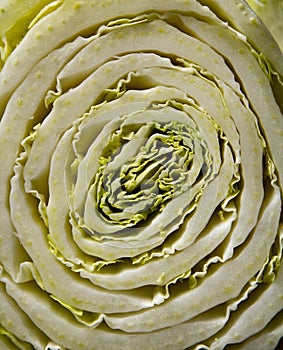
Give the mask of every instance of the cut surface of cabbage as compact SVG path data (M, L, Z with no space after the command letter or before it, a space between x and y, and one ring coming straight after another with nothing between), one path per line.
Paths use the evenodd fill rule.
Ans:
M111 349L164 350L251 350L274 350L283 335L283 269L282 264L283 228L282 208L283 188L283 61L280 16L274 16L281 1L205 0L54 0L0 0L0 347L4 350L107 350ZM269 16L262 11L269 6Z

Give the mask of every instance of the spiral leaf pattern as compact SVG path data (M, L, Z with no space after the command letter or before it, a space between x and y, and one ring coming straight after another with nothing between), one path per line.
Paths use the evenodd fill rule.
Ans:
M128 349L171 350L274 349L283 333L282 207L283 147L283 55L271 34L244 1L148 0L41 1L20 3L11 25L11 2L5 3L0 15L1 41L0 104L0 167L1 185L0 208L0 349L91 350Z

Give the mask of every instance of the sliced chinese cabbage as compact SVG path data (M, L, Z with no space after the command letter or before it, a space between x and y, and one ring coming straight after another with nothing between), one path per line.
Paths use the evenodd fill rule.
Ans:
M280 22L265 26L245 1L167 0L126 0L104 1L95 0L21 1L2 1L0 8L0 38L1 60L0 85L0 349L76 350L141 349L199 350L246 349L273 350L282 336L283 306L282 279L282 254L283 98L283 58L275 28ZM270 2L273 13L278 9Z

